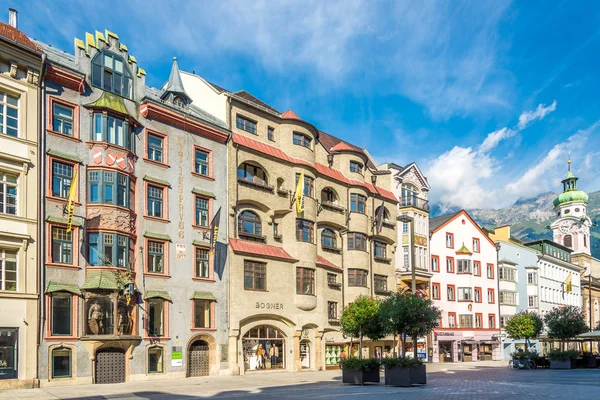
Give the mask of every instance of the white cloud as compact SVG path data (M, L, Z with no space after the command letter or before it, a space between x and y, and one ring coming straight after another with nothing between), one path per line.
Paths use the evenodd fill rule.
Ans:
M500 141L512 137L518 132L512 129L505 127L501 129L493 132L487 135L487 136L479 148L479 152L485 153L490 151L497 147Z
M552 112L556 110L557 102L555 99L552 104L548 106L544 106L543 104L539 104L536 110L524 112L520 115L518 125L518 129L523 129L528 126L531 122L543 119L547 115Z

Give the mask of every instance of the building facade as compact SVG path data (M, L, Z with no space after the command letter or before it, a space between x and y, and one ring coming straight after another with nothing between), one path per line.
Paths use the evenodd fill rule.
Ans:
M465 210L459 212L431 218L429 224L431 235L431 270L433 274L431 281L431 298L442 311L439 327L434 329L433 352L433 362L456 362L500 359L498 290L497 255L496 245L472 219Z
M39 313L38 302L40 290L38 254L40 210L39 206L40 158L38 150L38 141L40 97L40 78L43 59L39 48L17 29L17 12L11 9L9 13L9 24L0 22L0 389L37 386L37 358L36 353Z
M97 32L85 34L85 40L75 39L73 56L37 41L47 58L43 96L43 192L45 215L44 239L40 248L44 264L39 378L43 385L65 385L87 383L106 383L227 373L227 315L227 276L224 272L227 240L227 172L218 165L226 165L229 133L226 123L197 107L185 92L175 59L169 79L162 89L146 86L144 70L114 32ZM210 225L219 208L224 215L211 256ZM71 190L74 194L73 218L69 223L68 200Z
M525 340L517 340L509 337L504 329L508 320L515 314L522 311L538 312L538 257L542 255L534 249L525 246L523 242L511 236L510 231L510 226L504 226L493 229L494 231L488 233L490 238L498 245L498 272L499 288L500 322L502 345L502 359L510 359L510 354L525 348Z

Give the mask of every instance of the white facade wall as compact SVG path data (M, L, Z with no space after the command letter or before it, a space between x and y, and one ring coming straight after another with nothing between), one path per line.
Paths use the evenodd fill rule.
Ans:
M538 295L539 305L539 311L542 315L555 307L565 305L582 306L581 287L581 270L579 266L558 260L545 254L538 262L539 270L539 291ZM571 275L572 283L572 292L566 293L565 282L570 271Z

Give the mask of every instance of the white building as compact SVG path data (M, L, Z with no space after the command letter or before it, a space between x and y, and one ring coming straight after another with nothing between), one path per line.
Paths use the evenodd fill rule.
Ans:
M450 362L500 359L498 315L499 315L498 296L497 257L496 245L472 219L465 210L456 213L430 218L431 248L431 297L442 312L440 327L434 330L433 354L433 362Z

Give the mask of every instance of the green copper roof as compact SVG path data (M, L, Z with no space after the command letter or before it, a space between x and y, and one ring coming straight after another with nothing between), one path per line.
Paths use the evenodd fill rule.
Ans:
M58 157L71 161L79 163L82 163L82 160L77 157L76 156L60 152L52 149L48 149L46 153L49 155Z
M144 180L162 185L170 187L171 186L169 182L168 181L153 177L146 175L143 178Z
M196 291L192 297L192 299L201 300L209 300L216 301L216 299L214 295L210 292L208 292Z
M111 93L105 90L100 97L95 101L84 106L91 108L96 108L109 109L124 115L130 115L125 105L124 101L122 97Z
M209 191L202 190L200 189L194 188L192 191L193 194L203 195L208 197L215 198L216 198L216 195L213 193Z
M144 234L144 238L145 237L153 239L157 239L171 241L171 240L170 236L166 234L156 233L146 231Z
M171 301L171 298L168 292L164 291L154 290L147 290L145 293L144 297L145 301L146 299L155 298L160 298L166 300Z
M572 173L570 170L569 170L565 178L564 179L564 180L576 178Z
M85 282L81 289L95 289L116 290L120 288L117 281L117 277L115 273L111 271L91 271L87 274Z
M578 190L570 190L572 191L567 191L560 194L556 197L553 201L554 206L556 207L562 204L573 202L580 202L587 203L589 198L588 194L582 191Z
M463 241L462 247L455 252L458 254L472 254L472 253L465 245Z
M64 291L79 295L81 295L81 292L78 286L74 284L70 284L64 283L59 282L49 281L46 288L46 293L51 293Z

